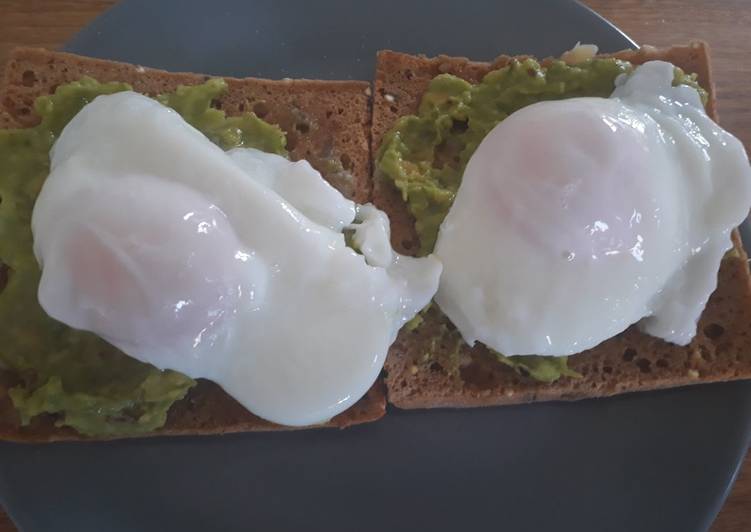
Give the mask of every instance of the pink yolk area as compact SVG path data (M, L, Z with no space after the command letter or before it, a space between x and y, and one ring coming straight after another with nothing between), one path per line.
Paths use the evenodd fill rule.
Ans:
M510 133L503 138L504 165L502 169L475 169L467 174L468 178L491 174L497 177L475 184L486 190L478 197L486 199L484 207L496 213L499 222L513 227L520 239L532 244L551 259L565 258L569 260L600 258L629 251L639 244L639 226L646 215L658 218L657 205L649 198L649 180L659 178L647 167L649 148L640 129L645 126L629 116L603 115L573 101L569 108L559 108L557 113L530 113L515 127L513 114L505 125Z
M44 267L39 293L40 302L50 315L77 328L94 331L112 343L125 342L137 337L142 346L177 345L196 346L207 339L234 311L248 281L246 262L250 254L244 250L227 219L220 210L189 189L171 183L139 178L123 178L96 191L85 212L66 218L55 236L54 253L44 259L48 264L55 261L55 268Z

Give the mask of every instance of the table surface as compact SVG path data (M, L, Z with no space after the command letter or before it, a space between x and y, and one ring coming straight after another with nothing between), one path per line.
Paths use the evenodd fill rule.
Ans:
M751 98L747 91L751 78L751 40L747 37L751 22L751 4L744 0L621 0L617 2L606 0L585 0L587 4L611 21L637 42L662 46L685 42L697 38L707 41L712 47L713 71L718 90L719 108L723 126L738 136L751 152ZM7 55L12 48L19 45L29 45L53 48L58 47L105 9L114 4L114 0L0 0L0 67L4 65ZM746 532L751 530L751 455L745 461L731 493L710 532ZM14 532L15 528L4 513L0 510L0 532Z

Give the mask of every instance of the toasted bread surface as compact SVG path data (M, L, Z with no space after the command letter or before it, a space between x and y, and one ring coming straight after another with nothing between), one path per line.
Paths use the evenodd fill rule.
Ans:
M231 116L251 110L268 122L278 124L287 134L287 145L292 159L308 159L342 194L362 203L370 197L370 162L369 145L370 123L370 86L368 82L342 81L239 79L225 78L228 84L228 93L214 104ZM200 84L211 76L188 73L174 73L121 63L32 48L19 48L12 53L0 83L0 128L34 126L40 118L33 111L34 100L39 96L50 94L60 85L88 76L102 82L117 81L129 83L136 91L150 95L173 91L180 85ZM264 420L250 413L214 383L201 379L186 397L172 406L165 426L160 430L138 436L195 435L291 429ZM87 439L71 428L55 426L56 417L52 415L36 416L28 426L22 426L7 392L14 384L14 374L0 370L0 440L31 442ZM360 401L322 426L341 428L378 419L385 413L385 397L383 385L379 380Z
M545 383L520 375L499 361L481 343L471 347L463 344L458 353L448 354L456 348L455 336L445 334L454 327L434 304L420 326L412 331L403 330L389 352L385 367L388 400L400 408L488 406L547 400L572 400L701 383L751 378L751 294L747 257L736 230L733 235L736 256L723 260L718 277L718 286L702 314L695 339L687 346L677 346L642 333L634 326L594 348L569 358L569 367L582 375L580 379L564 377L553 383ZM441 73L450 73L471 82L479 82L486 73L506 65L513 58L503 55L491 63L480 63L461 58L442 56L434 58L383 51L378 56L374 89L372 151L375 155L384 135L399 117L415 113L430 80ZM646 46L636 51L623 51L612 55L636 64L658 59L669 61L688 72L697 74L699 83L709 91L708 112L717 121L717 116L707 45L701 42L661 50ZM399 251L409 254L418 249L419 241L414 229L414 221L398 191L375 171L372 200L391 218L392 243ZM459 356L459 371L448 371L439 362L447 356Z

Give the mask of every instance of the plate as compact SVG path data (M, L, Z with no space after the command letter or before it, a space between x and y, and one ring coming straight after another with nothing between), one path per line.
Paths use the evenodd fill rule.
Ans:
M382 421L341 431L319 430L301 432L43 445L0 444L0 499L22 531L202 531L211 530L444 531L498 529L513 531L705 531L720 508L748 444L751 425L751 383L736 382L577 402L466 410L400 411L392 408ZM372 79L376 49L387 48L416 53L462 55L481 60L505 53L559 54L577 41L598 43L605 52L633 45L623 33L578 3L567 1L522 1L390 0L362 3L349 0L289 1L164 1L130 0L105 13L67 45L69 51L168 69L241 76Z

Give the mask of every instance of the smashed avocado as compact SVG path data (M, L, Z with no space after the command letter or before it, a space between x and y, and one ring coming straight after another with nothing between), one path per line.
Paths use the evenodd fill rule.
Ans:
M419 255L428 255L435 246L440 224L448 213L460 184L465 167L482 140L496 125L516 110L539 101L579 97L608 97L613 90L615 78L634 69L632 63L612 58L593 58L571 66L557 59L543 65L531 59L512 60L507 66L489 73L476 85L449 74L441 74L432 80L422 98L417 114L401 117L385 136L376 155L376 169L378 176L391 181L400 192L415 220L415 228L420 241ZM544 382L552 382L563 376L579 375L567 368L567 357L517 356L507 357L497 354L499 360L521 373ZM695 87L706 104L707 93L698 85L695 74L688 75L676 67L673 85L684 84ZM413 329L420 325L420 318L407 325Z
M500 362L509 366L521 375L530 377L539 381L549 383L554 382L563 377L581 378L581 375L568 367L568 357L563 356L559 357L551 356L529 355L516 355L507 357L490 349Z
M428 315L439 320L439 324L435 331L430 337L426 352L422 354L418 362L425 364L436 361L449 376L457 376L463 364L461 354L466 345L459 332L445 317L437 306L431 302L412 319L404 325L404 329L409 332L415 331L422 325ZM580 374L568 367L568 357L537 356L539 355L512 356L508 357L486 347L489 354L493 356L500 362L510 367L519 374L543 382L554 382L562 377L581 378Z
M69 426L88 436L123 435L151 431L164 425L170 405L183 397L196 382L174 371L163 371L129 357L91 333L72 329L48 316L38 304L37 294L40 272L32 250L31 215L35 200L49 171L49 150L64 127L84 106L98 96L131 89L125 83L100 83L89 77L60 87L52 95L41 97L35 102L35 110L42 120L34 128L0 131L0 255L7 271L7 284L0 296L0 369L10 370L16 381L9 394L25 425L39 413L57 414L57 426ZM223 79L212 79L202 85L178 88L175 92L158 96L158 100L176 110L188 122L225 150L237 147L252 147L278 154L286 154L284 133L277 127L263 121L251 113L236 117L226 117L225 113L212 107L212 102L227 90Z

